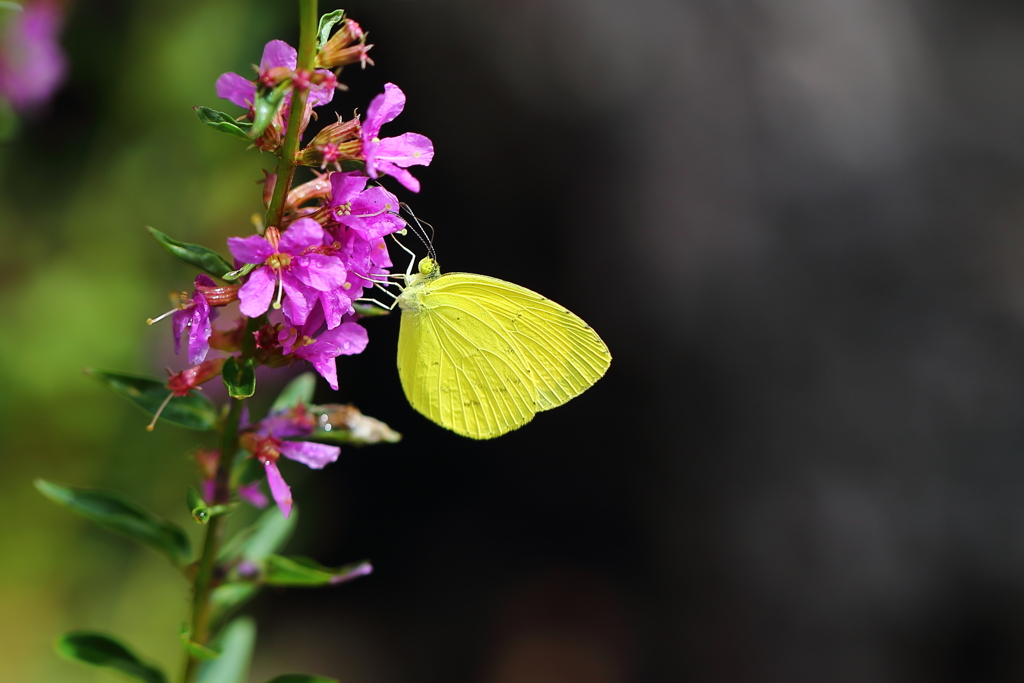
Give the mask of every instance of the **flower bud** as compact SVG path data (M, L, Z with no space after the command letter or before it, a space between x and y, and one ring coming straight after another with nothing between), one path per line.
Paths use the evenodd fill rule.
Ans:
M308 146L297 155L296 162L301 165L318 167L322 169L330 165L336 165L343 160L355 160L361 158L362 150L362 141L361 126L357 117L347 121L339 121L324 128L315 136Z
M207 361L170 376L166 386L175 396L185 396L194 388L220 375L222 367L226 359L219 358Z
M355 21L346 18L338 29L324 45L317 56L316 66L321 68L332 69L359 62L364 69L367 64L374 64L367 54L372 46L366 44L367 35Z
M285 210L290 213L294 213L306 202L328 196L331 191L331 184L326 174L317 174L317 178L292 188L288 194L285 203Z
M241 283L227 286L213 287L200 285L196 285L196 290L204 296L208 304L213 307L225 306L238 300L238 292L241 287Z

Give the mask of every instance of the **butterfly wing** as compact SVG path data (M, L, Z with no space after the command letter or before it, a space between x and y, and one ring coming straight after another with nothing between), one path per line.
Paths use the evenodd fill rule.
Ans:
M420 294L422 309L403 309L398 348L398 370L407 399L414 408L436 423L461 435L478 439L494 438L517 428L530 421L537 411L535 391L515 346L502 339L498 322L487 310L476 303L445 295L434 296L432 291L426 290Z
M467 273L451 273L440 277L432 289L434 293L457 298L462 303L472 302L486 309L499 326L499 337L517 347L527 372L537 391L537 411L547 410L561 405L585 391L604 375L610 365L611 358L608 348L592 328L565 307L527 288L495 278Z
M603 341L585 322L560 305L524 287L493 278L465 273L450 273L424 284L418 299L418 310L404 309L399 344L399 371L410 405L439 424L471 438L492 438L524 425L537 412L561 405L593 385L609 367L611 357Z

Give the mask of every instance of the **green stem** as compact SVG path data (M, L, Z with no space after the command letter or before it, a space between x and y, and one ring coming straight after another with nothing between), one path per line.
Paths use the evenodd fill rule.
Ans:
M193 586L191 638L194 642L205 644L209 637L211 606L209 601L216 569L216 560L223 534L224 517L219 515L214 517L207 523L203 547ZM221 456L218 463L214 504L221 504L229 501L228 482L231 464L239 446L239 425L242 412L242 400L230 399L230 409L224 424L221 448ZM183 679L184 683L193 683L198 672L200 661L188 654Z
M300 129L308 95L308 89L293 90L287 131L280 151L280 160L277 167L275 187L271 202L265 217L265 226L281 227L287 194L291 187L296 167L295 160L299 147L301 133ZM305 71L309 74L314 73L315 66L318 19L317 0L299 0L300 18L300 36L296 71Z
M191 637L194 642L205 644L210 636L211 606L209 600L213 588L216 571L216 560L223 534L224 516L214 516L207 525L203 548L193 586ZM293 91L292 101L288 125L280 152L275 189L265 219L265 225L281 227L286 198L294 176L296 157L300 141L302 121L309 89ZM239 425L243 401L231 399L229 414L225 420L213 504L230 502L230 468L239 447ZM296 69L314 73L318 22L317 0L299 0L300 18L300 37ZM183 676L183 683L194 683L199 669L199 660L188 655ZM253 350L249 344L243 351L241 358L249 357Z

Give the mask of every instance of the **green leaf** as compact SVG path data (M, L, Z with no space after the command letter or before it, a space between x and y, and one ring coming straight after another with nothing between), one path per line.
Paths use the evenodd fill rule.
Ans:
M248 672L253 652L256 634L255 620L248 617L241 617L230 622L211 644L211 648L222 653L216 660L204 662L201 666L196 679L197 683L245 683L248 678Z
M247 275L261 264L245 264L240 268L227 273L221 276L221 279L228 281L235 281L246 275Z
M220 621L224 616L254 597L260 591L260 586L252 582L228 582L217 587L210 593L210 602L213 614L212 618L214 622Z
M54 501L107 528L124 534L163 553L176 565L183 566L189 562L191 554L190 542L184 531L172 522L160 519L133 501L117 493L93 489L85 489L60 486L38 478L34 484L42 494Z
M336 10L325 15L321 16L318 29L317 50L321 50L327 41L335 25L344 19L345 14L345 10Z
M200 524L205 524L210 520L209 508L198 492L193 486L189 486L187 490L186 502L193 518Z
M354 303L353 306L355 313L362 317L378 317L387 315L391 313L391 310L374 304L358 303Z
M65 634L56 641L56 649L59 654L69 659L92 665L116 670L138 680L148 683L166 683L167 679L159 669L145 664L125 646L116 640L101 633L79 631Z
M349 564L339 568L328 568L306 557L287 557L276 555L271 555L266 558L264 566L264 580L267 585L284 586L321 586L342 583L372 573L372 567L369 561L362 561Z
M202 661L206 661L218 658L221 653L191 640L191 635L187 625L183 624L180 631L180 638L187 653L191 656Z
M286 92L291 89L291 80L285 80L269 91L265 89L258 89L254 106L255 117L249 133L251 139L260 137L272 121L278 110Z
M266 683L341 683L336 679L312 675L298 674L279 675Z
M237 533L224 547L218 557L219 562L227 562L238 559L260 564L270 555L282 549L290 538L296 526L298 514L297 506L292 508L290 516L285 518L275 505L263 512L255 523Z
M270 410L271 413L282 412L301 404L308 406L312 403L316 384L316 375L310 371L297 376L290 382L284 388L275 400Z
M155 228L147 226L147 230L167 251L180 260L218 278L222 278L227 273L232 270L232 265L218 253L203 246L181 242L173 239Z
M163 382L155 379L120 373L90 369L84 371L106 385L116 393L130 400L150 415L155 415L170 393ZM167 403L160 415L160 419L191 429L208 431L216 429L218 420L217 410L213 404L203 396L196 393L191 393L182 397L172 397Z
M238 121L229 115L212 109L207 107L198 106L194 108L201 122L217 130L247 141L251 143L251 138L249 134L252 124L248 122Z
M251 397L255 392L256 382L254 364L253 359L249 358L240 366L235 356L231 356L225 362L222 369L222 378L230 396L237 399L243 399Z

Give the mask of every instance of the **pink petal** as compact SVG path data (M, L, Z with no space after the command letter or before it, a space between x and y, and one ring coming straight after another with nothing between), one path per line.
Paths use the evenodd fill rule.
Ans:
M313 253L297 257L288 273L307 285L319 291L328 291L342 286L347 277L347 271L339 257Z
M282 454L291 459L304 464L313 469L321 469L327 464L336 461L340 453L340 447L304 441L283 441L279 449Z
M274 253L272 246L261 235L253 235L244 238L236 237L231 237L227 239L230 252L236 260L245 263L251 263L258 264L262 263Z
M341 292L345 291L339 288L328 291L319 293L319 300L321 304L328 329L333 329L339 326L344 315L352 310L351 300Z
M406 102L406 98L402 90L392 83L387 83L383 94L376 96L368 107L366 119L362 127L364 141L377 137L381 126L397 117L403 110Z
M289 516L293 502L291 494L290 488L281 475L276 463L268 460L264 463L268 483L272 496L279 507L285 519Z
M261 267L250 273L248 281L239 289L240 311L248 317L258 317L267 311L274 294L275 282L271 269L267 267Z
M229 100L234 104L247 109L251 107L255 99L256 87L255 83L236 73L223 73L217 80L215 86L218 97Z
M345 322L333 330L329 330L320 335L317 341L328 343L339 349L341 355L351 355L361 353L366 347L368 343L368 335L366 329L354 322Z
M324 232L322 227L314 220L310 218L300 218L291 224L282 235L279 247L279 251L293 255L299 255L305 248L322 245L324 240Z
M377 159L390 162L403 167L415 165L430 165L434 152L432 142L427 137L417 133L408 132L399 136L382 139L376 150Z
M300 326L305 323L317 299L316 292L312 291L301 282L290 272L282 274L282 284L286 296L282 306L282 312L294 326Z
M330 175L331 188L332 187L331 193L330 206L337 206L349 202L360 192L364 189L367 181L367 177L357 172L335 172Z
M237 490L239 497L255 507L262 509L267 507L268 501L266 496L260 488L259 482L254 482L247 485L240 485Z
M294 70L297 64L297 51L285 42L280 40L272 40L266 44L260 64L260 70L265 71L271 68L283 66L289 69Z
M393 177L404 186L412 192L420 192L420 182L407 170L387 161L379 161L376 169L385 174Z

